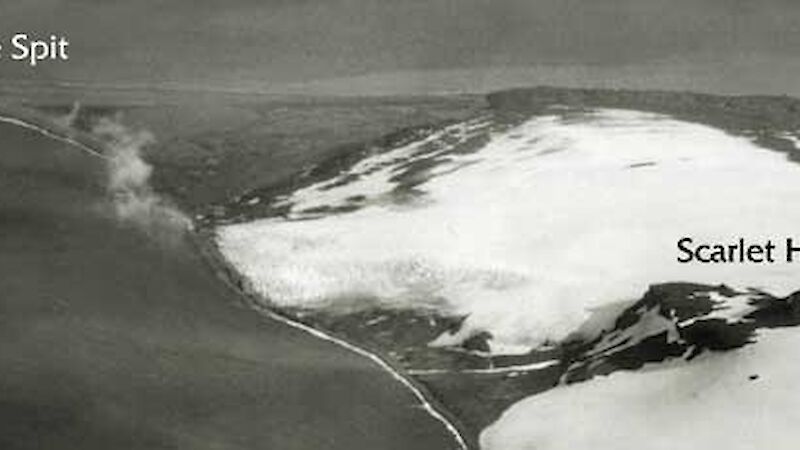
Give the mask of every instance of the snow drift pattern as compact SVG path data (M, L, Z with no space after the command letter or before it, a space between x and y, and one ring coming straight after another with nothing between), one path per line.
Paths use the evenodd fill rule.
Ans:
M641 297L651 283L687 281L710 284L726 283L742 289L761 288L781 297L798 288L798 270L788 264L704 266L677 264L676 240L684 236L713 241L791 236L800 220L800 166L787 162L785 156L710 127L678 121L656 114L611 110L535 118L495 135L483 121L463 123L458 133L446 130L444 144L416 143L365 159L349 171L277 201L289 207L289 216L221 227L218 241L223 252L269 300L283 306L322 308L379 306L397 308L433 307L447 314L469 315L460 331L439 337L434 345L454 345L479 331L491 332L493 352L524 352L537 345L563 339L581 326L592 307ZM470 152L452 151L452 141L473 139L477 132L491 138L479 148ZM414 202L398 194L412 167L426 167L413 174ZM342 205L355 206L342 213Z

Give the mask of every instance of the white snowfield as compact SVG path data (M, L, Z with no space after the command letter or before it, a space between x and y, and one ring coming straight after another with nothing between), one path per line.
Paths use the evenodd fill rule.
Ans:
M707 353L690 362L678 360L670 364L660 364L634 372L617 372L582 383L559 387L516 403L481 435L481 450L705 450L715 448L729 450L751 450L756 449L793 450L798 448L798 424L800 420L800 395L797 390L797 381L800 377L800 359L796 356L800 343L800 332L795 328L759 331L758 343L725 353Z
M743 237L753 242L771 238L781 241L797 232L800 221L800 165L787 161L786 155L758 147L748 139L732 136L716 129L649 113L603 110L565 117L538 117L491 137L490 142L472 153L447 153L453 140L491 132L484 118L447 129L445 143L436 147L413 144L366 158L350 170L280 200L291 207L289 218L271 218L219 228L218 241L223 254L275 305L326 308L379 305L398 308L435 307L445 313L469 315L459 333L440 336L433 345L455 344L479 331L490 331L495 352L512 353L564 338L586 321L588 308L640 297L651 283L674 281L725 283L737 288L756 287L780 296L800 288L800 264L785 264L782 253L775 264L678 264L677 241L685 235L699 241L729 243ZM391 178L412 163L434 155L439 162L416 188L423 195L406 203L390 195L399 183ZM342 206L357 196L367 206L349 213L320 215L303 212L323 205Z

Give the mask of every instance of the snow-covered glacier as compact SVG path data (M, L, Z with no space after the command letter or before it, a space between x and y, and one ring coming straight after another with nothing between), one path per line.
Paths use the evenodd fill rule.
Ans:
M680 360L645 367L637 371L622 371L587 382L558 387L516 403L495 423L481 434L482 450L562 450L587 449L610 450L667 450L677 448L691 450L718 448L737 450L764 449L789 450L797 448L797 424L800 419L796 383L800 373L797 349L800 344L800 332L796 329L760 330L757 344L722 353L704 353L691 362Z
M623 110L601 110L556 112L511 123L491 116L452 125L395 148L378 150L327 179L321 179L271 201L285 210L282 215L219 228L217 241L226 257L275 305L287 307L343 309L377 306L392 308L432 308L447 314L468 316L459 330L441 335L432 345L455 344L479 332L490 332L492 350L498 353L524 352L543 343L558 342L578 329L593 308L621 301L638 299L652 283L686 281L758 289L782 296L800 288L799 267L779 261L774 264L679 264L676 242L686 235L698 241L727 242L743 237L753 241L793 235L800 220L800 165L789 162L784 154L761 148L746 138L658 114Z

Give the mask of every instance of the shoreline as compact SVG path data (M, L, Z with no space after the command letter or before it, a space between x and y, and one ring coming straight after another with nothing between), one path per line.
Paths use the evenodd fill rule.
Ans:
M259 295L246 289L248 282L233 268L219 251L214 240L214 230L204 227L193 220L192 227L186 231L190 243L195 246L215 275L241 298L244 305L261 315L307 333L319 339L330 342L368 359L409 390L429 416L440 423L452 437L460 450L474 450L479 448L477 444L470 441L456 418L419 383L403 373L402 369L395 367L378 353L361 347L325 331L309 326L277 309L266 305L267 301ZM80 132L60 127L48 119L43 119L34 113L20 108L16 111L11 111L5 104L0 109L0 121L32 130L48 138L54 139L73 146L95 157L109 159L98 147L102 147L101 143L94 140L89 136L82 136Z
M459 421L423 385L404 373L403 369L397 367L381 356L379 352L354 344L329 332L315 328L300 321L276 308L267 306L264 297L248 288L250 282L234 268L221 253L215 243L213 229L201 228L190 233L190 238L219 278L245 300L245 305L267 317L349 350L368 359L387 372L397 381L407 388L419 402L421 407L434 419L441 423L453 437L461 450L479 450L478 442L471 442Z

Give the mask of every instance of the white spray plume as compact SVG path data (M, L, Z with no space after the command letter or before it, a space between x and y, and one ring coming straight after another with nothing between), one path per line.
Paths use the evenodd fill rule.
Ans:
M72 106L69 112L65 115L56 117L54 120L55 124L65 129L69 129L74 128L75 123L77 120L81 111L81 102L75 101Z
M113 199L114 212L119 219L139 226L149 232L171 233L188 229L191 223L188 218L155 192L149 183L153 168L141 158L142 148L154 142L154 137L150 132L143 130L131 130L114 119L102 118L93 126L92 133L107 143L108 153L108 190Z

